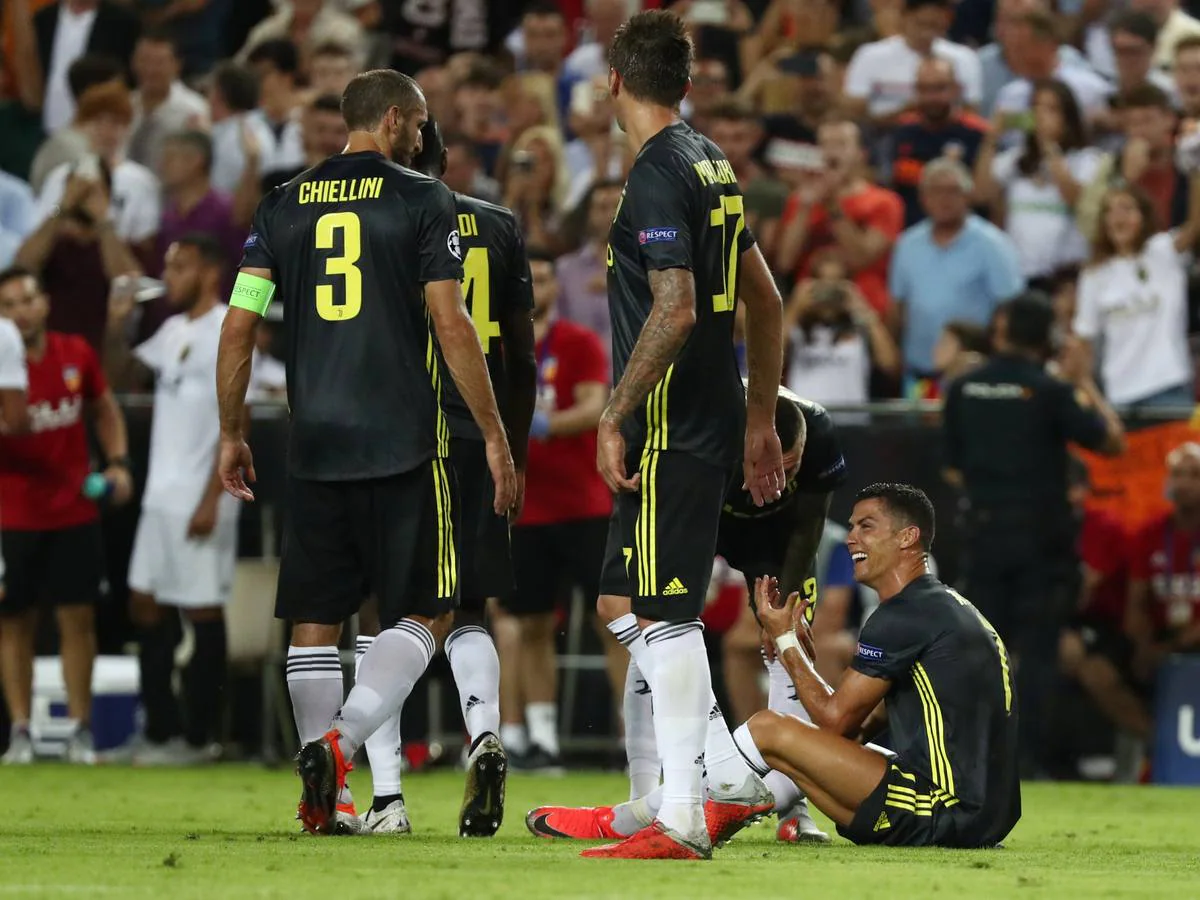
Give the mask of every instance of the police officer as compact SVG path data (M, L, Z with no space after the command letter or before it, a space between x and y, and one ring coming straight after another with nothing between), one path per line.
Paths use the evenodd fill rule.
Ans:
M1058 631L1068 615L1075 561L1075 530L1068 500L1068 445L1073 443L1110 456L1123 451L1124 433L1119 419L1097 389L1080 348L1069 342L1053 375L1046 366L1051 354L1053 313L1049 300L1041 293L1031 292L1004 303L996 317L995 356L951 385L944 406L944 450L947 479L964 490L968 505L965 540L969 596L1006 640L1018 668L1017 685L1021 701L1021 747L1024 775L1037 775L1041 769L1043 709L1054 679Z

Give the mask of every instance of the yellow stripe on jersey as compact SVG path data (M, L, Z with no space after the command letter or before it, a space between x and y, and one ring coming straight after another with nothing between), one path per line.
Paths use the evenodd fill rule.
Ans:
M954 796L954 777L946 749L944 719L931 682L925 669L920 662L916 662L912 669L914 680L922 705L928 741L933 781L950 795Z
M437 409L437 419L435 427L438 458L446 458L449 454L449 431L447 422L444 415L442 403L440 368L437 359L432 331L430 330L427 341L426 368L430 376L432 385L434 389ZM427 327L432 329L432 325L427 311L426 315Z

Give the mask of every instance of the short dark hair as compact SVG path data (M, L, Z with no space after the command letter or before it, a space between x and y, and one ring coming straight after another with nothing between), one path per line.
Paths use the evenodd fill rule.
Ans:
M335 94L329 93L325 93L317 96L310 101L308 108L314 111L331 113L340 115L342 111L342 101L340 97Z
M775 427L782 447L785 453L794 446L799 437L801 422L801 413L796 403L784 395L778 395L775 409Z
M709 119L736 122L749 122L757 124L760 120L758 115L752 106L744 100L731 97L716 102L709 111Z
M479 149L475 142L461 133L457 132L442 133L443 144L447 150L457 148L465 150L468 156L476 160L480 159Z
M524 6L522 16L554 16L566 20L562 10L554 0L532 0Z
M468 87L489 90L498 90L503 82L503 75L497 65L487 59L478 59L471 62L465 75L458 84L459 88Z
M413 78L390 69L376 69L358 74L347 86L341 98L341 110L349 131L372 131L377 128L390 108L398 107L407 113L423 102L423 93Z
M964 351L987 355L991 349L989 336L987 328L971 321L958 319L949 321L944 325L944 330L956 338Z
M875 483L860 490L855 498L855 503L873 499L880 499L890 515L907 526L916 526L919 531L921 548L928 553L931 549L935 535L935 516L933 504L924 491L912 485L901 483Z
M178 35L176 29L168 25L159 25L142 29L138 35L138 42L154 43L168 45L173 53L177 58L180 56Z
M37 274L30 269L22 265L14 264L0 271L0 288L14 280L26 278L32 278L39 283L40 290L40 280Z
M953 6L953 0L905 0L903 9L907 12L911 12L931 6L937 7L946 11Z
M255 109L259 101L259 83L256 73L248 67L231 61L219 63L213 70L213 83L233 112L245 112Z
M1109 22L1109 32L1121 31L1132 35L1153 46L1157 42L1159 27L1151 16L1144 12L1130 9L1119 12Z
M445 143L443 139L440 127L434 117L430 116L421 129L422 149L412 160L412 169L434 178L441 178L445 170Z
M1154 108L1174 113L1174 107L1170 97L1164 90L1155 85L1148 82L1144 82L1120 93L1116 99L1116 106L1121 110Z
M89 88L124 76L124 69L120 62L108 56L97 54L85 54L72 61L67 72L68 87L73 98L77 100Z
M1046 353L1050 350L1055 319L1052 301L1042 291L1028 291L1009 300L1001 306L1004 316L1007 344L1022 350Z
M651 10L635 15L618 29L609 52L609 64L620 77L624 88L635 98L668 108L676 108L686 94L694 52L694 48L683 21L677 16L665 10Z
M247 62L252 65L263 63L269 64L280 73L295 75L299 69L299 55L295 44L287 39L279 38L266 40L254 47L247 57Z
M204 162L205 171L211 171L214 153L212 137L206 132L198 129L189 129L173 133L167 136L166 141L188 147L200 154Z
M178 245L195 249L203 262L211 266L219 268L223 274L229 264L229 260L225 250L219 241L210 233L199 231L193 231L184 234L173 242Z

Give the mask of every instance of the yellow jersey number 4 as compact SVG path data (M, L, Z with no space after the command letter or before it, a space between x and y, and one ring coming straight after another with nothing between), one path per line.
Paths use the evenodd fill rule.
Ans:
M325 275L331 278L341 278L343 288L343 302L335 302L334 284L329 283L316 285L316 310L321 318L330 321L344 321L355 318L361 310L362 300L362 281L361 272L357 266L361 253L361 226L359 216L352 212L337 212L324 214L317 220L315 232L315 249L331 251L341 245L341 255L327 257L325 264Z
M463 264L464 272L463 293L485 355L491 354L492 340L501 336L501 330L499 324L491 318L490 273L487 249L483 247L473 247L466 252Z
M744 228L744 214L743 197L739 195L722 195L719 204L710 211L710 227L720 228L722 232L724 291L713 296L713 308L715 312L732 312L735 308L739 257L738 240Z

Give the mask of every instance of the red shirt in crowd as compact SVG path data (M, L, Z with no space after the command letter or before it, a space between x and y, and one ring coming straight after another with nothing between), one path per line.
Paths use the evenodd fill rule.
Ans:
M1200 620L1200 532L1188 532L1177 527L1170 513L1155 518L1133 536L1130 560L1130 578L1149 582L1151 595L1150 613L1156 632L1175 632Z
M45 352L40 360L27 359L29 412L32 434L0 437L0 523L5 531L58 530L92 522L98 518L98 506L81 495L83 483L90 470L89 446L84 423L85 404L103 395L109 389L97 356L83 337L48 331Z
M1081 562L1101 577L1082 612L1090 618L1101 619L1119 629L1123 629L1128 585L1128 536L1121 522L1108 513L1092 509L1084 515L1079 540L1079 551Z
M518 525L542 525L611 515L612 498L596 467L597 441L595 430L572 436L530 440L529 444L525 504ZM544 338L537 345L539 407L562 411L575 405L575 390L578 385L591 382L607 383L607 356L599 340L593 332L572 322L559 319L551 324Z
M844 216L859 228L875 230L886 236L891 244L904 229L904 205L900 197L892 191L869 184L863 191L838 201ZM810 213L806 244L795 273L797 279L809 277L813 257L821 251L837 244L826 205L820 204L813 207ZM852 279L865 298L877 312L883 313L891 303L887 286L890 249L873 264L855 273ZM798 214L800 199L794 193L788 200L781 217L780 230L785 229Z

